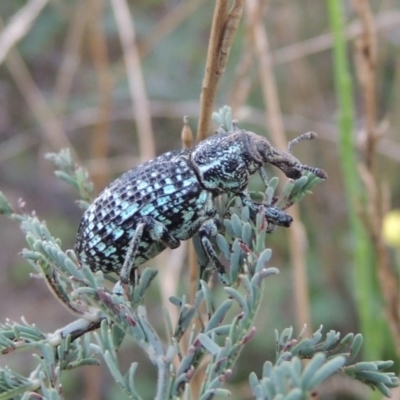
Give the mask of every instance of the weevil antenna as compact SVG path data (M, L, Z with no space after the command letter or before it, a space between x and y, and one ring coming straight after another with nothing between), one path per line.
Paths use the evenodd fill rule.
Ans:
M316 167L311 167L306 165L302 165L300 166L301 170L308 171L312 173L321 179L327 179L328 177L328 176L325 171Z
M292 151L292 147L296 144L303 140L308 139L306 140L311 140L317 137L317 135L315 132L311 132L311 131L303 134L290 141L288 144L288 151L291 155Z

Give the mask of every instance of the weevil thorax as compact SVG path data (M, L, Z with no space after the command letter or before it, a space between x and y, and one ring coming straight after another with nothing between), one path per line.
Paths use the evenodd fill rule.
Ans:
M243 130L238 130L233 132L217 134L199 143L193 150L191 158L194 167L199 177L199 180L204 187L218 194L229 192L240 192L247 186L250 176L260 169L264 162L257 149L256 140L259 136L253 133Z

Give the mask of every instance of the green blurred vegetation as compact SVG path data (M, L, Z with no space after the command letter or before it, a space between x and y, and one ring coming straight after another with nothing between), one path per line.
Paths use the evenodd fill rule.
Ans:
M384 310L384 301L378 279L379 265L365 220L356 213L369 205L369 196L357 165L365 161L366 111L357 73L353 28L360 24L353 2L306 0L299 2L270 0L265 8L263 19L268 36L283 121L288 139L307 131L317 131L320 139L295 147L294 154L305 163L326 170L330 178L301 203L300 214L307 233L306 263L308 270L309 297L313 328L323 325L343 333L361 331L366 339L366 357L398 359ZM26 202L26 208L35 211L63 241L64 248L72 247L81 212L74 204L73 192L53 176L52 165L43 158L46 152L59 150L56 145L67 141L94 178L97 192L116 176L140 162L139 133L132 112L132 100L114 13L110 1L50 1L34 20L29 32L13 47L0 67L0 188L15 204L21 196ZM188 115L193 130L196 125L214 2L208 1L129 1L135 26L143 76L150 107L156 154L181 147L182 116ZM396 0L370 0L378 43L376 58L376 127L386 124L383 137L374 149L375 169L383 212L400 207L400 182L397 174L400 158L400 2ZM54 301L40 281L20 277L28 274L17 254L25 243L18 226L2 219L0 233L0 263L3 273L0 279L0 317L18 319L22 315L50 332L73 318ZM269 295L257 324L258 335L250 342L230 383L238 399L248 398L246 388L248 373L274 353L274 330L296 324L296 305L293 300L293 276L290 262L287 232L281 228L271 238L268 246L273 249L273 263L282 273L268 284ZM245 15L234 42L227 68L219 87L216 106L239 102L235 117L243 127L268 136L264 105L255 56L243 79L238 73L248 46ZM66 398L79 398L95 382L101 386L102 399L122 398L104 369L96 375L72 373L66 377ZM369 394L354 384L333 381L321 390L320 399L366 398ZM153 368L132 343L125 343L121 357L127 366L133 358L141 364L138 373L144 387L153 385ZM1 30L27 2L14 0L0 2ZM161 320L160 297L157 288L152 288L154 296L148 299L150 319ZM21 355L0 360L27 373L31 365ZM246 82L250 88L244 104L240 104L235 88L239 82ZM50 109L60 135L57 140L55 129L45 128L50 118L39 111L43 104ZM9 60L18 56L34 86L26 86L23 74ZM348 74L347 104L336 76L342 73ZM38 92L43 98L37 113L26 97ZM343 25L335 25L334 3L343 7ZM345 64L341 72L333 48L342 40L341 55ZM388 248L390 269L396 271L394 250ZM348 123L338 121L338 111L348 113ZM183 267L181 290L185 289L188 277ZM363 236L363 246L357 246L357 232ZM332 26L337 38L327 37Z

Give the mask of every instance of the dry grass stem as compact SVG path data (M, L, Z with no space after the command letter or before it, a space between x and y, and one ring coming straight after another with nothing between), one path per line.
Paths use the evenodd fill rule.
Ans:
M269 126L275 145L280 148L286 148L287 144L281 110L280 109L278 92L273 70L270 63L271 55L269 49L268 39L266 31L261 18L261 6L259 0L251 0L246 2L248 18L248 28L252 37L258 64L259 76L269 119Z
M48 0L30 0L13 16L7 26L2 31L0 35L0 64L3 63L8 53L29 31L33 23L48 2Z
M251 44L252 39L248 32L247 32L240 61L236 67L235 73L235 77L233 80L233 85L231 91L229 95L229 103L232 109L232 115L236 116L241 120L238 115L239 109L246 101L250 93L252 85L251 69L253 68L254 64L254 55L253 48Z
M288 141L285 134L282 114L280 108L277 88L271 62L269 62L271 55L269 49L267 34L261 17L262 11L259 0L249 0L246 2L248 19L247 22L247 27L250 31L253 39L258 65L259 77L266 107L267 120L274 143L277 147L286 148ZM294 291L297 323L297 327L300 331L305 324L307 324L307 335L312 331L309 305L307 275L305 251L306 236L300 219L298 206L294 205L291 209L294 220L292 225L288 232L289 236L290 256L294 272Z
M87 3L83 2L76 3L70 26L68 30L63 51L63 56L61 64L56 76L54 94L54 100L55 106L59 115L64 113L68 99L74 76L77 72L81 59L80 52L84 34L84 28L89 14L85 12Z
M99 105L98 108L98 117L97 122L93 128L93 132L91 138L91 156L94 158L104 158L108 156L110 125L109 121L111 113L112 89L112 77L110 71L108 57L106 37L102 26L103 14L103 7L102 0L88 0L87 3L90 15L88 27L90 50L91 50L94 67L97 79ZM94 182L97 187L104 187L108 179L108 173L106 168L96 171L92 175Z
M328 50L333 47L333 37L332 33L328 33L309 39L283 47L272 52L271 62L275 65L278 65L294 61L319 52ZM391 29L400 25L400 11L391 10L389 11L383 12L375 16L375 24L376 30L381 31ZM347 40L351 40L357 37L362 32L363 28L359 20L349 24L345 29L345 36Z
M243 0L236 0L228 14L228 2L225 0L217 0L215 7L208 49L205 73L202 85L202 90L200 100L200 109L198 126L197 131L197 141L201 141L208 136L210 128L211 118L215 101L218 86L221 76L225 69L233 39L240 21L244 2Z
M155 157L155 146L151 121L151 115L142 72L139 55L136 43L134 24L127 2L124 0L112 0L111 2L123 51L123 55L127 74L132 104L132 110L136 123L138 136L140 155L143 161Z
M219 51L217 67L216 73L219 77L224 73L228 60L232 44L241 19L244 4L244 0L238 0L234 2L234 3L227 17L223 28L221 41Z
M356 50L355 51L355 56L357 76L362 87L365 107L365 116L366 120L365 124L366 134L366 151L365 155L367 164L372 171L374 168L375 149L377 140L375 132L376 126L376 75L377 53L377 45L376 30L372 13L367 0L353 0L354 5L356 10L359 15L363 29L355 41Z
M222 35L223 28L226 20L228 3L226 0L216 0L208 48L205 71L205 75L203 79L200 100L199 118L196 138L198 142L206 138L209 133L209 129L218 83L217 68L219 56L219 47Z

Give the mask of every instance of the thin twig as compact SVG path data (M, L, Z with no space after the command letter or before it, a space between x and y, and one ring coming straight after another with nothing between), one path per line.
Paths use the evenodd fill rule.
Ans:
M48 2L48 0L29 0L26 5L19 9L19 10L12 18L6 27L2 31L0 35L0 64L2 64L8 53L29 31L33 23L37 18L42 10Z
M63 51L63 56L60 68L58 70L55 82L54 95L53 95L55 106L59 115L64 113L70 90L72 86L73 79L78 69L81 60L80 51L83 39L84 28L88 15L85 11L86 6L86 2L77 2L75 5L75 10L72 17L71 24L68 30Z
M232 44L233 44L234 37L239 25L243 10L244 2L243 0L236 0L232 6L227 17L223 28L220 46L219 50L217 68L216 73L219 78L224 72L228 61L228 60Z
M98 116L107 116L104 118L98 118L91 137L91 156L94 158L104 158L108 155L109 141L110 125L106 118L111 115L112 79L109 66L106 37L101 22L103 18L103 6L101 0L88 0L89 11L91 16L89 20L89 40L92 56L97 78L99 104L98 109ZM101 170L97 170L93 177L94 182L97 187L104 187L108 180L106 168Z
M267 34L261 18L262 14L259 0L249 0L246 2L248 19L247 26L251 33L253 38L258 64L259 75L265 103L268 117L267 122L270 128L273 141L277 147L286 148L288 142L285 134L283 120L279 103L278 92L270 58L270 54ZM305 230L300 220L298 205L294 205L291 209L294 221L288 233L289 237L290 256L293 267L294 275L293 279L294 283L294 290L297 324L299 331L307 323L307 329L311 332L311 323L308 294L307 271L305 258L306 242Z
M226 20L228 3L224 0L216 0L216 1L208 48L206 65L205 70L205 75L203 79L202 88L200 99L200 110L197 131L197 141L200 141L207 137L209 133L209 129L218 83L218 77L216 73L219 56L219 48L221 40L223 28Z
M374 170L373 164L376 141L376 88L375 90L376 80L377 46L376 30L372 13L369 7L368 1L362 0L353 0L354 6L360 17L363 29L359 36L355 40L356 51L355 52L356 70L359 81L363 89L363 93L365 108L365 115L366 121L365 125L366 139L366 162L369 169Z
M151 115L142 72L135 36L134 23L126 0L111 0L123 51L123 55L126 68L131 98L133 115L136 121L139 141L140 156L143 160L152 159L155 155L155 146L151 121Z
M226 66L234 36L237 30L243 9L244 0L236 0L229 12L227 11L228 3L226 0L217 0L215 8L208 49L205 74L202 85L202 90L200 100L200 111L197 132L197 141L201 141L209 135L211 116L215 102L216 94L220 78L224 71Z

